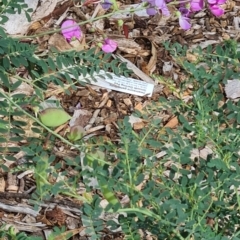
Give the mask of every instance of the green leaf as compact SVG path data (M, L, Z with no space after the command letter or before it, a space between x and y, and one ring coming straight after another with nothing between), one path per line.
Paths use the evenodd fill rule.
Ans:
M184 128L189 131L194 131L194 128L192 127L184 116L180 115L179 117L179 121L183 124Z
M4 38L8 37L7 36L7 34L6 34L4 29L1 27L0 28L0 36Z
M62 109L60 108L49 108L47 109L46 109L40 113L39 114L39 118L42 123L46 126L51 127L57 127L65 123L70 119L71 119L71 116Z
M3 86L8 87L10 87L9 79L7 75L5 73L1 72L0 73L0 78L3 83Z
M9 19L7 16L1 15L0 18L0 24L2 24L6 23Z
M240 112L238 112L237 117L237 121L239 125L240 123Z

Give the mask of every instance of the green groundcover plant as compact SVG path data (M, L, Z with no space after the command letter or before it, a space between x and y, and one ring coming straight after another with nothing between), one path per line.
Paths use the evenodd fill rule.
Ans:
M206 239L211 240L240 239L239 217L240 201L239 193L240 173L239 161L240 143L240 101L227 100L222 88L229 79L239 79L239 62L240 54L235 41L227 41L215 47L209 47L204 51L196 48L193 53L198 59L193 63L186 61L187 48L177 44L164 43L165 47L176 60L188 77L181 85L176 87L172 79L163 79L159 76L154 77L178 93L178 98L168 98L160 97L158 101L150 103L144 112L134 114L149 121L148 125L138 133L133 130L128 117L118 121L120 141L114 143L95 136L86 141L81 138L74 142L69 141L44 125L26 106L37 107L44 99L44 92L50 82L64 87L62 80L63 76L73 89L77 83L68 75L79 76L99 72L101 68L119 74L129 75L126 67L115 60L108 62L110 56L101 52L96 55L93 50L78 52L53 52L51 57L41 58L34 55L35 47L18 41L9 37L1 29L0 48L0 82L2 90L0 94L0 118L1 167L6 172L13 171L17 172L33 168L37 188L31 197L36 206L43 201L60 194L83 201L81 220L89 239L100 239L104 236L103 229L107 227L112 231L120 228L126 239L143 239L150 235L158 239ZM69 176L66 170L61 172L64 179L53 184L48 182L49 173L56 179L61 169L61 164L54 164L56 157L51 150L57 140L80 153L76 158L64 158L66 166L77 174ZM160 112L169 112L177 116L180 124L175 130L164 128ZM23 128L27 123L23 121L14 120L14 116L23 116L34 120L32 131L41 134L42 138L26 137ZM0 236L10 239L35 239L24 233L15 233L11 227L7 231L4 225L0 231ZM4 164L4 160L17 161L12 155L22 150L25 154L23 163L10 171ZM31 96L20 94L11 94L23 81L34 87L35 94ZM24 79L17 74L17 70L24 65L33 80ZM84 183L87 193L81 196L76 192L80 181ZM184 92L191 85L192 99L187 100L179 94ZM48 150L43 145L43 141L51 133ZM65 229L55 228L52 236L60 235ZM4 146L6 142L16 143L25 142L21 145ZM101 204L102 199L106 199L109 203L104 209ZM124 198L129 200L123 203ZM85 63L79 66L79 62ZM12 82L13 77L17 80Z

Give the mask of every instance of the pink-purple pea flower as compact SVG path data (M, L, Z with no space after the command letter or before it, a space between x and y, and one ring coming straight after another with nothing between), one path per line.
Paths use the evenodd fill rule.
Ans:
M79 39L81 38L82 34L81 28L77 24L74 20L72 20L68 19L70 20L66 20L62 23L61 27L61 31L65 39L69 42L74 38Z
M192 0L190 3L190 8L192 12L201 11L203 9L204 5L204 0Z
M151 15L155 15L159 10L161 10L163 15L165 16L169 16L170 14L170 12L169 11L166 3L165 0L143 0L143 1L148 3L148 6L146 10L147 14L151 16Z
M224 9L220 8L222 7L220 6L226 2L226 0L207 0L208 4L209 4L209 8L212 14L218 17L223 15L224 13ZM204 5L204 0L192 0L190 3L190 8L192 12L199 11L203 9Z
M190 29L191 25L190 22L190 18L188 17L190 13L189 9L182 7L180 7L176 14L178 16L179 20L179 24L182 29L186 30Z
M224 4L227 1L225 0L208 0L209 6L209 8L212 14L218 17L223 15L224 13L224 9L222 9L220 5Z
M182 29L187 30L189 30L191 28L190 19L186 17L181 15L179 18L179 25L180 25Z
M102 51L106 52L104 53L109 53L114 52L117 48L117 42L111 39L107 38L104 40L104 42L101 47Z
M112 5L113 4L111 0L104 0L101 4L101 5L103 9L108 10Z

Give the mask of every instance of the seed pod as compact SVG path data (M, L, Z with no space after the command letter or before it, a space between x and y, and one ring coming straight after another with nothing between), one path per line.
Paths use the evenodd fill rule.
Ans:
M48 108L39 113L39 118L40 120L45 126L50 127L57 127L65 123L70 119L71 119L71 116L62 109L60 108Z

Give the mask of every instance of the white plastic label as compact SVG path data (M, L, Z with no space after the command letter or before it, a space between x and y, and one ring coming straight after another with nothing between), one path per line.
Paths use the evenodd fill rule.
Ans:
M114 90L121 92L127 93L139 96L144 96L151 97L153 91L154 85L150 83L147 83L143 81L132 78L127 78L123 76L119 77L112 73L108 72L107 74L111 75L112 79L107 76L105 71L101 70L98 74L93 75L96 81L92 80L93 81L89 82L83 77L82 76L78 78L80 81L88 83L102 87ZM89 80L90 76L85 77Z

